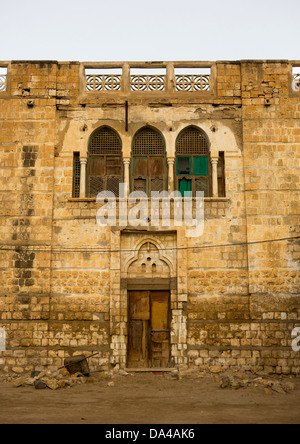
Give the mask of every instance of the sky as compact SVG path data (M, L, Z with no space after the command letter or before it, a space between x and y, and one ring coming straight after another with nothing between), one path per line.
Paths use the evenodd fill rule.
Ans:
M135 0L50 0L2 0L0 12L1 21L0 34L1 42L0 61L21 60L47 60L88 62L105 61L205 61L259 59L277 59L300 60L299 30L300 18L300 0L166 0L152 0L148 2Z

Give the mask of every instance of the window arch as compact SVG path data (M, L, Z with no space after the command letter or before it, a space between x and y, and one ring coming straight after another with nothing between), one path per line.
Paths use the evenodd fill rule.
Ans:
M104 126L94 132L90 139L88 149L87 172L87 193L88 197L96 197L99 192L104 191L108 191L113 192L116 197L119 197L119 185L122 181L122 143L118 134L112 129L106 126Z
M211 167L209 145L207 138L200 129L192 126L183 130L179 135L176 142L176 162L175 166L176 170L176 183L178 191L180 191L183 196L186 192L195 196L197 191L204 191L204 197L211 196L211 190L212 186L211 181Z
M150 127L145 127L137 132L133 140L132 147L131 178L131 191L143 192L150 196L153 191L161 192L167 189L167 178L165 142L161 134L156 130Z

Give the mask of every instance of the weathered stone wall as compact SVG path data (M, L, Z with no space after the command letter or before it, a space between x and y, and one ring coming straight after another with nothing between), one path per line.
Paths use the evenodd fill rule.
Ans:
M11 62L8 67L7 90L0 93L1 206L0 211L1 242L0 259L0 325L7 333L6 352L0 352L0 372L21 372L47 367L54 369L63 364L64 358L75 353L100 354L90 362L92 367L126 366L126 350L128 314L126 287L122 286L122 277L126 273L120 249L137 248L141 236L159 242L162 248L173 247L177 257L170 260L176 285L171 291L172 329L172 364L210 370L212 366L249 368L280 373L299 373L299 353L291 350L292 329L300 325L299 284L299 241L255 243L272 239L299 236L299 194L300 94L291 90L291 64L287 62L219 62L213 65L213 87L209 93L158 93L142 95L130 92L86 93L84 86L83 64L50 62ZM73 151L86 158L89 138L93 131L104 124L116 130L122 139L123 159L129 159L133 134L147 124L159 129L165 140L167 158L175 158L175 140L184 127L194 125L202 129L209 137L211 153L225 152L226 198L205 198L205 234L199 239L187 238L185 230L175 226L173 230L142 227L146 234L127 232L118 228L102 228L97 225L96 214L101 205L93 199L72 199ZM129 100L129 124L126 132L124 100Z
M214 365L235 366L281 373L299 373L299 353L291 350L291 332L299 323L299 240L277 242L255 243L261 241L299 236L299 149L300 135L299 112L299 96L291 92L291 65L286 62L242 62L240 67L243 134L243 172L245 208L245 229L248 246L225 248L221 256L227 259L224 271L204 271L202 266L191 275L198 288L190 297L188 310L190 319L189 340L190 346L189 359L192 364L207 367ZM235 241L243 241L237 237L241 228L232 222L225 233L233 233ZM216 251L212 251L211 260L216 259Z

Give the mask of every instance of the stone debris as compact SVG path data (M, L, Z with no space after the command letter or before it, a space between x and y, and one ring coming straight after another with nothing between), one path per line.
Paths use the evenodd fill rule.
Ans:
M166 372L162 374L164 378L169 380L196 379L210 378L219 385L220 389L235 390L250 388L262 388L266 395L283 394L287 394L292 392L296 386L292 379L287 377L279 377L267 375L260 376L249 373L232 372L228 370L220 374L220 368L213 368L213 372L210 373L200 372L196 369L186 369L183 371L174 371ZM16 387L20 387L31 386L37 389L45 389L56 390L70 388L77 385L105 382L104 386L111 387L116 386L114 380L120 377L134 376L134 374L120 369L114 369L110 371L101 372L97 372L92 376L85 376L81 373L71 374L64 368L53 372L49 371L32 372L30 376L23 375L21 376L9 376L4 379L0 377L0 382L11 382Z
M36 381L34 384L35 389L39 390L46 389L47 387L47 385L42 381Z
M293 382L278 378L271 379L264 377L246 378L242 375L231 375L233 374L219 377L218 381L221 389L233 389L237 390L241 388L252 387L262 387L267 395L271 395L275 392L281 394L285 394L289 393L295 389L295 385Z
M76 385L81 385L89 383L95 383L104 380L114 375L106 372L100 373L96 373L96 376L85 376L79 372L71 375L66 368L64 368L54 372L49 371L33 372L31 373L30 377L25 375L16 377L10 377L2 378L2 381L13 383L14 387L20 387L31 386L39 390L44 389L57 390L66 388L70 388ZM113 381L107 385L110 386L114 386ZM126 372L122 372L120 376L125 376Z

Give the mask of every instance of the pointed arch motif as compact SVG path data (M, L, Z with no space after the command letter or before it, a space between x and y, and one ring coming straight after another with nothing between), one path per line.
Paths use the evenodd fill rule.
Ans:
M166 152L165 141L161 133L157 129L147 126L140 129L134 136L132 144L131 180L131 191L146 193L149 197L152 191L157 191L159 192L167 190L167 171Z
M174 275L174 266L171 259L164 251L164 246L159 241L149 237L140 241L136 246L134 253L128 258L125 267L127 277L139 277L143 276L146 277L153 276L153 273L158 273L162 277L170 277Z
M177 189L181 192L182 195L187 194L195 196L197 191L203 191L205 197L212 196L211 166L210 157L210 145L207 135L200 129L194 126L188 126L187 128L183 129L176 139L176 155L175 172Z
M98 193L104 191L113 192L117 198L119 195L119 185L122 181L123 170L122 159L122 142L118 133L113 129L107 126L102 126L94 131L90 137L88 145L87 176L87 193L88 197L96 197Z

